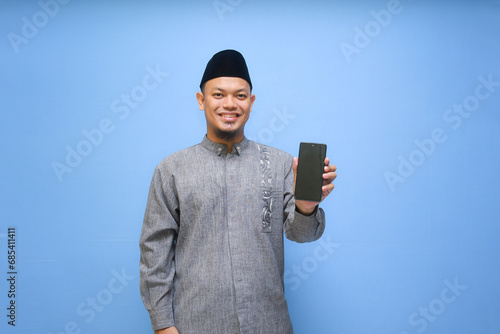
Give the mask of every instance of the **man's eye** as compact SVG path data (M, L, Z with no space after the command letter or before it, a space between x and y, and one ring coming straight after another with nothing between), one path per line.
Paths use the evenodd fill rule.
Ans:
M244 94L238 94L237 97L240 98L245 99L247 96Z
M214 93L213 96L216 97L222 97L222 94L220 93Z

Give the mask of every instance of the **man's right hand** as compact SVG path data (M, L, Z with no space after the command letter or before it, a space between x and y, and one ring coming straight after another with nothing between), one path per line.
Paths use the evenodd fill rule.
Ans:
M179 334L179 331L175 328L177 327L169 327L164 329L156 331L155 330L155 334Z

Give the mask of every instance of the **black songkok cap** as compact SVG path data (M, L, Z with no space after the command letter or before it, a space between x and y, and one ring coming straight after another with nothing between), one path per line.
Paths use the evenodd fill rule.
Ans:
M219 77L238 77L247 81L252 89L252 85L245 59L240 52L233 50L224 50L215 54L210 60L207 65L200 84L200 89L206 81Z

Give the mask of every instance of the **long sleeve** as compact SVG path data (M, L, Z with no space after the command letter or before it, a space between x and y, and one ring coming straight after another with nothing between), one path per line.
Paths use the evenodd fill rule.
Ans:
M157 167L154 173L149 192L140 240L141 255L140 260L140 289L143 302L150 315L153 330L174 326L173 305L173 283L175 272L174 256L175 250L175 242L178 230L179 215L178 204L172 177L167 175L161 175L165 172Z
M325 214L322 208L318 206L310 216L303 215L295 210L295 199L293 193L294 180L293 167L293 158L287 165L288 172L285 177L284 208L284 229L286 237L290 240L301 243L314 241L320 238L324 231L325 227Z

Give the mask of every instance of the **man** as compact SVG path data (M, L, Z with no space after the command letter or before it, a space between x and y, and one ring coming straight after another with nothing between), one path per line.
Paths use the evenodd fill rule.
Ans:
M214 55L207 65L200 86L201 90L196 96L200 110L204 110L207 124L207 133L201 143L170 155L157 166L151 183L140 241L141 255L140 268L141 274L140 283L142 299L149 312L154 332L163 334L172 333L190 334L213 333L227 334L248 333L287 334L293 332L284 295L283 273L284 269L283 231L289 239L299 242L314 241L322 235L325 224L324 212L316 202L294 200L293 191L298 160L283 151L256 143L245 138L244 129L256 97L251 93L252 85L245 60L238 51L224 50ZM323 199L332 191L336 167L330 164L327 157L325 164Z

